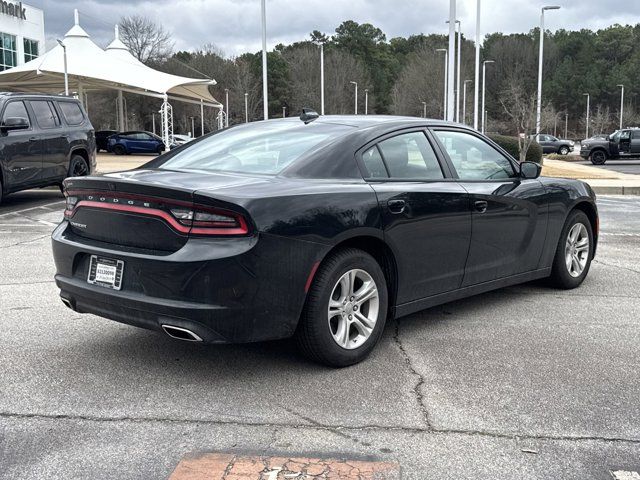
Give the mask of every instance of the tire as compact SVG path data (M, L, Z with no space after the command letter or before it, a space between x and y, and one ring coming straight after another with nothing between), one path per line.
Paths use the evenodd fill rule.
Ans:
M607 153L602 150L597 150L595 151L590 153L589 158L592 164L597 165L604 165L607 159Z
M295 340L303 354L312 360L333 367L345 367L362 361L368 356L378 342L384 329L388 306L388 296L385 276L380 266L373 257L360 249L348 248L336 252L325 259L318 269L310 289L295 336ZM352 295L344 295L348 290L363 293L367 285L371 286L371 280L377 291L377 297L372 297L361 302L351 302ZM332 297L334 302L333 317L329 311ZM349 285L354 288L344 288ZM361 319L368 319L362 323ZM356 281L350 282L353 277Z
M552 272L549 278L551 285L563 289L572 289L577 287L582 284L588 273L593 255L593 249L594 245L592 228L589 220L585 213L579 210L573 210L569 215L562 230L555 255L552 268ZM578 265L582 265L582 260L584 257L584 263L578 273L577 265L571 262L571 271L567 260L567 255L570 255L572 251L576 252ZM576 250L574 245L580 245L584 238L588 239L588 243L585 248L583 247ZM569 236L575 232L579 232L573 243ZM584 256L579 252L584 252Z
M558 152L561 155L565 155L565 156L569 154L569 148L566 146L561 146Z
M115 155L123 155L127 153L125 148L121 145L115 145L112 150Z
M159 155L162 155L164 152L164 148L162 147L158 147L157 151L155 152Z
M89 169L88 165L86 161L82 156L78 155L73 155L70 161L69 166L67 177L78 177L85 176L89 175Z

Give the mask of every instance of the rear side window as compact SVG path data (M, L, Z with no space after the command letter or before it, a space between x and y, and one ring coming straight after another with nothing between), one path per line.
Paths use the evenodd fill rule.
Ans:
M362 158L366 172L366 178L388 178L388 174L381 156L379 152L378 147L374 145L373 147L372 147L362 154Z
M390 178L415 179L442 179L444 176L434 151L423 132L412 132L399 135L380 142L379 147L384 161L389 172Z
M635 139L640 139L640 130L634 130L632 133L632 138Z
M30 104L36 117L38 125L42 128L53 128L60 125L60 120L51 102L37 100L39 101L30 101Z
M25 118L29 123L29 118L24 102L20 101L13 101L8 103L4 111L2 119L2 124L4 124L7 118L15 117L20 118Z
M82 124L84 120L84 116L80 107L80 105L74 102L58 102L58 104L66 121L70 125L78 125Z

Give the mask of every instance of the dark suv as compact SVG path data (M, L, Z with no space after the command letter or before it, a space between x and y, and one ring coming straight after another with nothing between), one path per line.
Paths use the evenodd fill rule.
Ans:
M94 173L96 165L96 151L94 130L87 115L79 101L73 98L38 94L14 93L0 93L0 203L3 196L9 193L30 188L61 184L62 180L70 176L82 176Z
M581 157L588 159L594 164L598 165L602 165L609 159L640 158L640 129L636 128L616 130L613 134L603 137L592 137L582 142L580 153Z

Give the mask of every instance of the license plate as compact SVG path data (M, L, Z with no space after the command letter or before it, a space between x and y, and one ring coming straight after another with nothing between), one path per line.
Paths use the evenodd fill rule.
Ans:
M97 285L117 290L120 290L123 276L124 262L120 260L113 259L92 255L90 259L89 273L87 278L88 283Z

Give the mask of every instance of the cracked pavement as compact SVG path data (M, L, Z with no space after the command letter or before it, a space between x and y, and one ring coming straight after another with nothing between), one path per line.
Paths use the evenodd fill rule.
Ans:
M61 196L51 189L17 194L0 209L0 345L0 478L97 478L144 479L169 477L184 456L198 451L291 458L346 458L399 463L403 478L611 478L610 471L640 471L640 292L640 199L633 197L599 197L602 234L598 254L584 286L572 291L553 290L537 283L508 288L434 308L387 324L381 343L365 363L334 371L305 361L287 341L235 346L204 346L176 342L160 334L69 311L58 299L48 237L62 210Z

